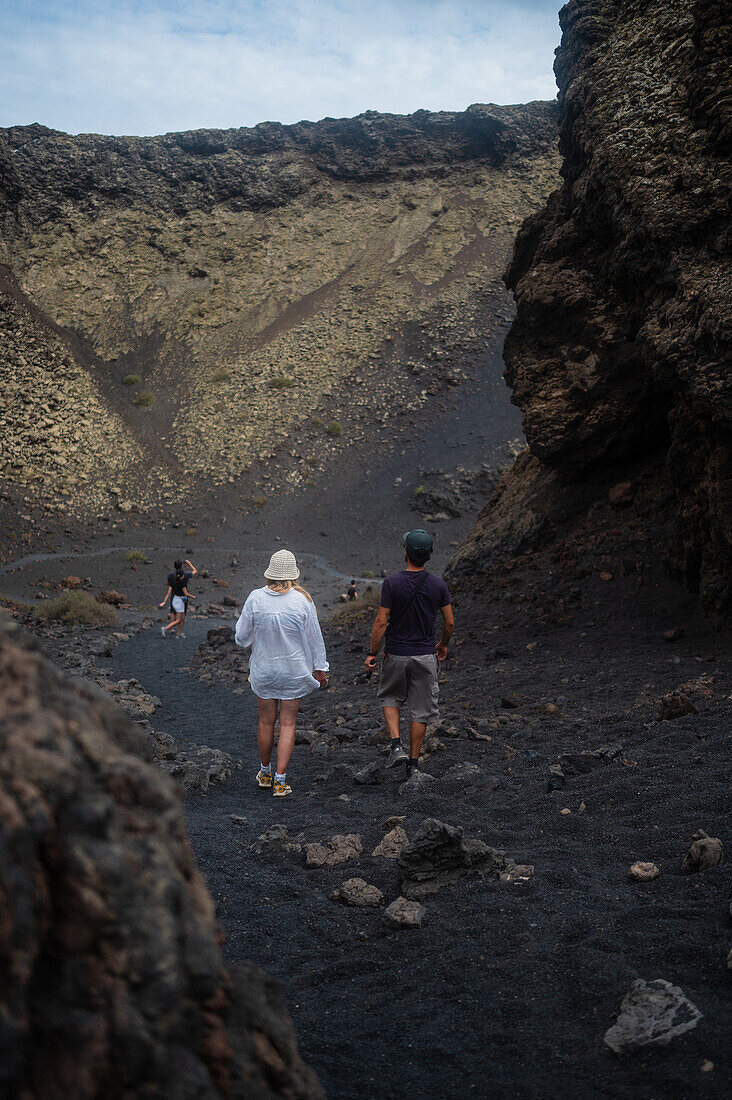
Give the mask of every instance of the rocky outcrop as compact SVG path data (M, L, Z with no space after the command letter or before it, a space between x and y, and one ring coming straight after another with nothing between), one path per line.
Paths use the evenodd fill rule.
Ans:
M15 623L0 621L0 952L0 1026L3 1053L0 1063L0 1093L32 1099L164 1096L223 1098L283 1097L319 1100L324 1096L312 1072L301 1062L279 988L250 963L227 973L222 964L212 902L194 863L186 837L181 803L172 782L144 759L150 752L147 738L91 684L66 680L35 648L35 643Z
M230 485L244 477L246 507L262 496L250 467L279 455L290 488L300 489L344 447L366 438L375 420L420 409L484 358L487 330L496 335L511 306L501 277L517 227L557 185L556 105L536 103L517 107L475 106L462 113L420 111L408 117L370 113L351 119L134 138L63 134L33 125L0 130L0 318L10 340L0 348L0 380L14 392L0 462L0 476L18 486L43 484L72 511L114 506L109 490L122 484L139 510L178 501L195 486ZM59 443L76 445L66 467L45 460L42 443L47 427L60 428ZM38 426L27 410L41 406L45 423ZM89 476L88 466L102 453L98 479ZM61 394L66 376L75 384Z
M563 187L521 228L507 276L519 309L505 344L506 376L522 414L530 456L519 460L454 565L457 575L489 556L535 536L553 510L582 500L576 486L596 480L604 495L624 464L665 456L667 474L677 498L677 526L668 541L668 555L689 587L699 591L708 610L732 610L732 374L729 369L730 313L730 148L732 128L728 63L732 34L722 3L715 0L572 0L559 13L563 34L555 65L559 95Z

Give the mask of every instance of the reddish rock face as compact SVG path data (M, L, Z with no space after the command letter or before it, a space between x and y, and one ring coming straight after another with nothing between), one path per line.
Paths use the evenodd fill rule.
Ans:
M299 1060L293 1031L276 986L250 963L228 974L222 964L212 902L195 865L185 834L181 804L172 781L145 761L150 751L145 736L94 687L68 683L39 653L28 636L0 615L0 975L0 1031L3 1037L0 1093L35 1100L136 1096L260 1097L323 1098L314 1074Z
M610 476L615 466L663 454L678 501L678 530L669 537L669 553L688 586L699 591L708 610L732 611L732 373L729 368L731 279L730 272L730 124L725 112L732 31L721 0L693 3L688 0L571 0L560 13L563 36L555 67L558 82L563 185L519 233L506 281L516 295L518 314L505 344L506 378L522 411L530 453L567 485L601 469ZM510 479L499 504L504 510L508 493L523 495L533 511L542 480L536 468L524 465L518 488ZM498 536L486 516L484 546L501 537L507 521L501 520Z

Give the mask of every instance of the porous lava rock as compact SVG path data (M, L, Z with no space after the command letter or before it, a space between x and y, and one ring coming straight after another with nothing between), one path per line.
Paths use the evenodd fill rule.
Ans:
M728 108L732 27L723 0L571 0L561 10L562 39L555 62L559 100L563 184L541 211L523 223L506 277L517 301L517 314L505 344L506 377L522 415L529 451L518 459L453 562L451 578L469 575L497 554L514 553L538 539L559 514L588 505L580 486L604 501L624 480L630 464L634 465L633 491L660 461L675 499L675 529L668 531L666 554L689 588L700 593L703 607L717 616L732 611L732 373L729 368L731 277L729 265L732 126ZM632 509L628 491L616 502L626 506L617 523Z
M466 877L481 876L490 873L498 875L512 865L512 861L507 859L504 852L491 848L478 839L464 837L462 827L450 825L429 817L421 823L412 840L399 854L397 861L402 873L402 895L410 900L420 899Z
M400 896L387 907L382 914L382 921L388 927L394 929L412 929L421 927L427 912L425 907L420 903Z
M687 873L704 870L716 866L723 859L723 848L722 841L718 838L709 836L704 830L700 829L692 837L689 849L682 862L682 870Z
M401 825L397 825L387 833L373 851L372 855L376 857L380 856L387 859L396 859L409 842L407 834Z
M375 886L358 877L354 877L346 881L331 893L331 899L347 906L363 908L377 908L384 904L384 897L382 891Z
M663 979L648 981L637 979L623 999L617 1022L605 1033L604 1042L617 1054L628 1054L646 1046L666 1045L673 1039L696 1026L702 1015L699 1009L688 999L680 988Z
M173 782L151 764L147 737L92 684L64 679L16 623L0 619L0 1010L0 1094L30 1100L108 1100L141 1096L198 1097L204 1100L282 1097L321 1100L324 1095L313 1073L301 1062L279 988L250 963L227 972L222 964L212 901L196 868L185 833L181 803Z
M304 845L306 867L316 868L336 866L358 857L363 851L362 838L356 834L339 834L331 837L323 843L314 842Z

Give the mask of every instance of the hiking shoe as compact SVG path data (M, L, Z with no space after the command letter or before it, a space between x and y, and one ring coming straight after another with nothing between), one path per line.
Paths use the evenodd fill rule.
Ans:
M395 744L390 748L386 767L392 767L408 759L407 754L400 741L395 740Z
M271 788L273 780L271 775L273 774L265 772L260 769L256 777L257 785L261 788Z
M186 636L184 632L180 632L182 633L176 634L177 639L178 638L185 638Z
M163 638L166 638L167 634L166 635L166 630L164 626L161 626L161 633Z
M273 797L284 797L292 794L292 788L287 782L279 781L274 781L273 788Z

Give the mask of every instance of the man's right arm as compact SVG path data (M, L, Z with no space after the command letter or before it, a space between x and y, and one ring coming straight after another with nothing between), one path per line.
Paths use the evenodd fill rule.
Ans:
M389 608L380 606L372 629L369 652L365 660L366 667L369 671L373 671L376 666L376 657L388 624L389 612Z

